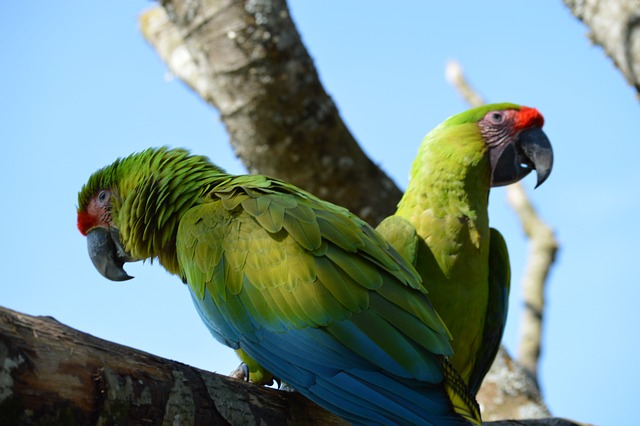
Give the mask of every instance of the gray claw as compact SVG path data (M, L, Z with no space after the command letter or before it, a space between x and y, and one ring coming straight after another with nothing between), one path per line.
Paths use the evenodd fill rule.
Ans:
M241 363L234 371L232 371L229 375L229 377L233 378L247 382L249 382L250 378L250 374L248 365L246 363L242 362Z
M244 375L245 381L245 382L249 382L250 380L250 373L248 365L245 363L243 361L239 367L240 368L241 368Z

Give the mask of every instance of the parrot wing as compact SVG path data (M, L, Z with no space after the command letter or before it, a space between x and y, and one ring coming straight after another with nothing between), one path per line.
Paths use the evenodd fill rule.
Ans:
M416 266L418 249L420 238L413 224L403 217L393 215L384 219L375 229L403 256L411 265Z
M489 281L489 295L483 335L483 341L481 347L485 349L480 352L469 379L469 388L474 395L478 392L483 379L489 370L499 349L507 318L510 287L510 268L509 257L506 243L502 235L495 228L490 228Z
M177 235L177 253L183 277L188 283L198 311L214 336L232 348L241 349L262 366L311 399L353 421L380 421L380 415L399 423L427 423L430 418L437 424L456 424L461 418L452 415L452 406L442 386L443 374L440 355L451 353L448 331L423 292L418 275L384 239L365 223L346 210L325 202L284 183L257 176L244 176L212 191L203 203L190 209L182 218Z

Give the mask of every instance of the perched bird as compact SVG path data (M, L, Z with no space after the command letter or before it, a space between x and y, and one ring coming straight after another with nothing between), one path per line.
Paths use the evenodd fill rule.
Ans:
M255 175L235 176L224 173L205 158L180 149L149 149L118 160L93 174L78 195L78 228L87 238L90 257L98 271L109 280L121 281L132 278L122 269L125 262L156 258L167 271L180 277L187 285L200 316L215 338L257 363L318 404L356 424L456 425L481 422L477 404L445 356L451 355L450 334L429 301L416 270L371 227L345 209L321 200L283 181Z
M506 322L510 281L510 265L505 241L498 231L489 227L488 200L490 188L516 182L536 169L538 186L549 177L553 162L552 146L541 129L545 120L536 109L505 103L481 106L451 117L427 134L411 169L409 184L394 216L385 219L377 229L398 251L416 267L428 292L430 300L452 334L454 353L450 359L475 396L498 350Z

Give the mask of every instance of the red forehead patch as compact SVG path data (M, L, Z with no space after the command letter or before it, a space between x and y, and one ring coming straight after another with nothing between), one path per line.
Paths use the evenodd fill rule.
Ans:
M90 214L86 211L78 212L77 226L82 235L86 236L88 231L92 228L97 225L97 220L95 216Z
M522 129L532 127L537 127L542 128L544 123L544 118L537 109L524 106L523 105L517 113L516 125L514 126L518 129Z

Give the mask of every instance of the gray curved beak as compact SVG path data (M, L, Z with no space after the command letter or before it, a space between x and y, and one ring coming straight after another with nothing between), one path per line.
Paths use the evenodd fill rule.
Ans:
M115 281L124 281L134 278L127 274L123 267L124 263L131 260L131 259L122 247L117 236L118 232L114 229L111 233L103 228L95 228L87 233L87 243L89 255L95 267L101 275L110 280Z
M508 145L501 151L492 154L491 158L492 168L492 186L501 186L510 184L520 180L529 174L532 170L536 170L537 176L537 181L536 188L542 184L549 176L552 170L553 164L553 150L550 142L545 133L539 128L533 128L522 131L514 143Z

